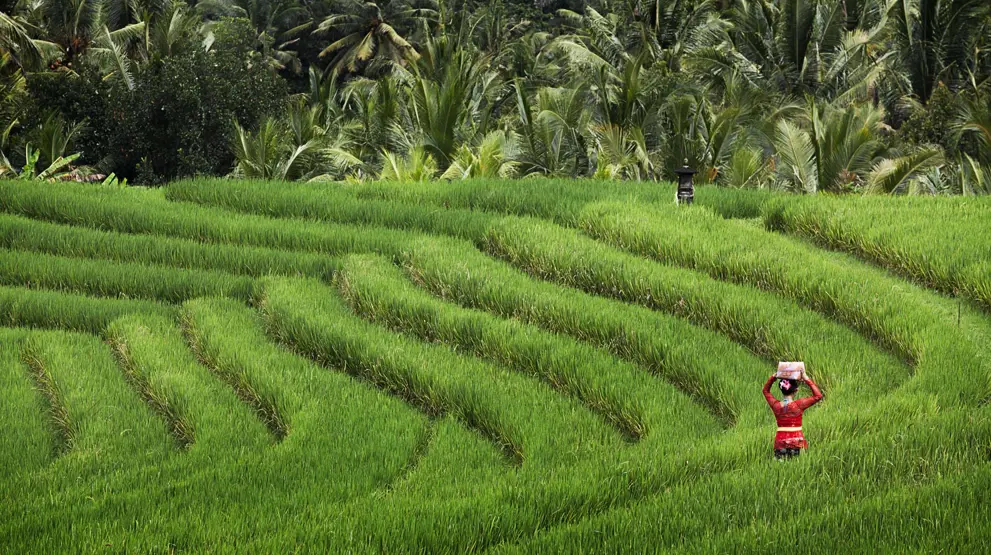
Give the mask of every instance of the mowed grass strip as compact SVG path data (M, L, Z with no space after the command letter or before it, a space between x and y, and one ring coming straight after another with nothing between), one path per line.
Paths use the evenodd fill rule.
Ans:
M32 187L22 183L0 181L0 206L4 212L39 220L124 233L159 235L202 242L256 246L274 249L312 252L323 255L371 252L393 254L411 237L411 233L381 228L280 219L226 211L190 203L168 202L157 192L130 189L118 190L97 190L90 188L71 187L66 184L50 184L44 188Z
M114 321L107 330L107 337L121 366L144 397L165 420L181 448L198 448L203 451L230 454L245 450L262 450L275 440L254 413L235 396L234 392L208 370L199 364L183 340L180 330L174 322L154 316L132 315Z
M0 249L0 284L87 294L111 298L140 298L175 303L200 296L229 296L247 301L252 297L253 278L211 271L177 269L167 266L156 266L50 255Z
M0 490L12 496L17 488L18 479L21 475L42 467L52 459L54 439L50 422L46 417L46 403L31 378L30 370L21 359L22 343L28 335L28 330L0 328L0 425L3 430L0 434Z
M55 224L5 214L0 216L0 246L11 250L28 251L78 258L96 258L126 263L138 263L188 269L211 270L242 275L259 276L272 274L292 276L302 275L326 279L332 277L337 265L334 258L303 252L288 252L265 248L203 243L188 239L179 239L160 236L129 234Z
M270 332L302 354L332 368L341 368L403 398L431 414L450 413L497 444L511 459L536 469L572 464L584 458L600 455L606 450L618 448L623 442L611 428L577 403L561 396L540 382L475 359L454 354L448 348L414 341L367 322L353 315L335 291L314 281L265 278L258 305L266 318Z
M663 440L651 442L655 445L677 446L673 441L677 436L689 442L719 430L718 425L709 427L686 420L695 408L686 397L669 385L652 378L646 373L619 359L568 337L547 332L537 327L442 301L413 286L397 268L382 258L365 255L347 257L339 281L345 297L356 312L376 322L427 341L443 341L465 351L542 379L563 394L572 396L611 423L629 439L636 440L656 434Z
M582 235L577 231L530 219L507 218L488 234L487 251L536 276L597 294L615 298L672 314L726 335L772 363L779 360L804 360L809 366L809 372L837 402L845 397L876 392L874 385L861 379L856 369L870 368L873 373L885 376L886 388L893 388L910 377L910 367L892 355L879 349L851 330L797 304L754 288L719 281L699 272L668 266L623 252ZM736 388L747 390L763 381L757 375L740 380ZM767 375L772 374L773 366L769 363Z
M100 334L109 323L123 315L132 314L150 314L166 317L173 317L176 313L174 307L156 302L141 300L96 298L82 295L42 290L0 286L0 325L15 327L18 326L61 329Z
M970 341L958 326L952 304L926 291L911 287L885 273L848 260L841 255L824 253L785 237L735 221L727 221L701 210L649 210L613 204L590 206L581 219L581 226L589 235L634 253L705 272L714 278L758 286L790 298L803 305L838 320L908 361L921 361L917 368L933 392L953 403L963 400L974 405L986 396L976 388L963 385L963 380L947 383L948 368L961 377L991 375L991 361L982 355L985 348Z
M294 476L304 491L293 493L300 501L304 495L314 504L357 497L392 485L416 467L430 438L428 419L420 412L392 396L346 375L323 368L272 343L265 334L264 324L255 311L229 299L198 299L184 304L183 317L185 334L194 351L204 364L250 398L259 415L282 441L270 455L273 465Z

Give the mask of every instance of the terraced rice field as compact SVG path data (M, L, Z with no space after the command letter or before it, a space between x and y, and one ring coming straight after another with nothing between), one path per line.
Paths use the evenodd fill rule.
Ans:
M703 188L694 207L674 207L672 188L650 184L538 181L401 184L292 184L203 180L182 182L157 190L3 182L0 190L0 551L14 553L84 551L345 552L766 552L772 548L827 553L858 551L986 552L991 544L991 406L990 202L970 199L810 199ZM804 419L811 448L798 460L781 463L770 457L774 421L759 390L778 360L804 360L827 396Z

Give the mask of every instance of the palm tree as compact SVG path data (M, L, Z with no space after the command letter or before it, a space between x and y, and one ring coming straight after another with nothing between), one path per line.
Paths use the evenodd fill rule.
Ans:
M437 164L421 145L417 145L410 150L408 156L400 156L383 149L383 167L379 175L379 180L403 182L419 182L428 181L434 178L438 172Z
M927 103L938 82L958 83L965 79L974 61L973 45L981 40L987 41L988 19L991 14L991 4L985 0L892 0L888 14L890 21L890 30L894 40L893 50L899 56L899 67L904 74L905 88L904 92L915 96L923 103Z
M28 23L18 16L12 16L0 11L0 55L7 57L9 61L22 68L34 69L41 66L48 60L57 55L60 50L59 46L47 41L39 40L32 37L30 33L34 30Z
M321 106L312 106L303 99L290 103L281 119L269 117L262 121L257 132L253 134L234 121L235 133L232 147L237 161L233 174L238 177L284 180L309 180L334 179L342 177L344 172L362 166L362 161L350 153L347 139L322 125Z
M798 192L813 193L821 191L840 192L852 190L866 184L867 190L897 190L939 158L938 149L924 148L900 157L884 157L885 147L878 137L878 129L881 124L882 112L868 103L843 106L821 105L811 100L804 118L809 129L804 129L795 122L784 119L778 122L774 143L777 158L776 167L779 180L786 188Z
M928 170L940 166L943 162L942 152L937 149L923 148L909 154L894 158L886 158L877 162L868 176L865 190L867 194L919 192L918 178Z
M587 129L591 116L586 106L589 97L587 87L579 85L573 88L543 88L537 91L535 108L521 81L514 83L517 101L517 110L520 120L520 135L518 160L522 175L540 174L550 176L564 176L585 175L588 170L588 155L584 133Z
M720 19L708 17L713 11L713 3L709 0L626 0L621 9L638 36L638 42L643 45L641 52L648 54L651 59L661 61L671 70L676 71L680 69L682 57L690 47L696 36L709 32L721 26Z
M495 130L484 136L477 148L473 149L466 145L462 145L454 156L450 165L441 177L445 179L501 178L513 177L516 173L518 165L514 160L516 143L513 137L500 130Z
M315 33L333 32L340 37L322 50L320 57L334 56L330 65L337 71L346 70L352 72L374 60L378 60L386 64L405 65L415 61L419 56L414 47L393 25L400 23L409 23L418 18L428 17L436 12L431 9L419 9L411 7L402 0L387 0L377 3L358 0L346 0L346 5L342 11L326 17L318 26Z
M347 83L341 93L342 108L349 110L351 117L348 125L350 138L355 147L354 151L362 160L370 160L383 150L394 152L404 152L410 149L414 141L409 130L409 115L406 108L406 95L397 77L386 75L376 80L364 78L354 79Z
M884 37L883 21L872 27L847 31L844 12L845 2L838 0L739 0L728 15L732 28L722 33L709 29L688 55L695 76L712 85L714 79L723 79L727 73L737 73L763 89L793 95L811 94L829 99L846 98L864 98L885 71L884 55L874 54Z
M447 35L428 39L421 57L414 67L409 108L412 122L419 133L424 147L444 170L448 167L460 145L487 134L490 130L491 116L498 102L502 100L503 85L496 72L490 69L489 59L461 46L461 42Z
M25 11L25 18L35 26L45 38L58 46L63 65L69 66L87 53L95 41L104 40L104 28L114 34L120 30L142 24L155 16L164 12L169 4L169 0L38 0ZM133 38L132 33L128 32L129 38ZM103 44L104 49L110 45Z
M956 132L957 141L971 137L978 147L977 157L984 164L991 165L991 82L987 91L980 90L971 98L962 98L956 121L953 125Z

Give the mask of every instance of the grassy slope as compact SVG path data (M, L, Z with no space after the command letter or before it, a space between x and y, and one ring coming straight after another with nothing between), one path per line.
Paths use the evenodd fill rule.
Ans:
M4 325L74 329L95 335L11 329L1 337L3 445L23 451L23 460L0 460L19 472L0 478L0 493L24 492L0 511L0 534L14 550L38 552L109 545L134 549L282 550L294 544L322 550L513 551L637 550L762 551L770 546L820 552L865 548L967 551L988 541L986 510L989 366L985 351L991 328L987 315L843 255L829 254L730 217L780 219L782 200L771 194L700 189L697 208L672 211L666 186L585 182L313 185L187 181L163 192L54 185L47 189L0 182L0 253L9 259L0 293ZM803 459L783 466L767 459L769 420L757 390L773 359L806 358L827 389L827 400L805 422L813 447ZM978 242L953 254L928 257L936 265L988 262ZM892 269L942 291L942 285L889 263ZM968 207L968 219L984 217L986 204ZM920 247L900 257L928 256ZM903 218L925 217L917 206Z

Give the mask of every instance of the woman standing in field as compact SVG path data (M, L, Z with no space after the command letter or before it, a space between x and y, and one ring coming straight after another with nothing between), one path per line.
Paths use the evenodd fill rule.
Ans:
M768 404L773 412L778 425L774 443L774 456L780 460L800 455L801 449L807 448L808 444L802 432L802 416L804 411L821 400L823 396L817 385L803 371L800 378L781 378L778 385L784 397L780 402L771 394L770 387L778 375L773 374L769 377L763 388L763 392ZM808 383L812 391L813 396L794 400L794 396L803 381Z

